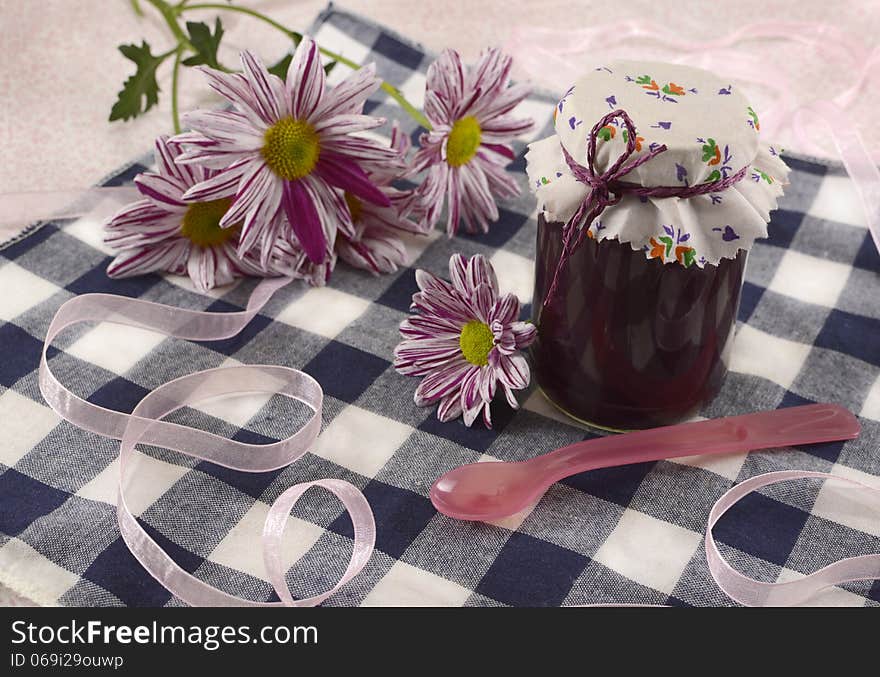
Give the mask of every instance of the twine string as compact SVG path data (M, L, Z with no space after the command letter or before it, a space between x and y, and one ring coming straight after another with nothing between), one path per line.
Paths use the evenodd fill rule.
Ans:
M617 109L603 116L592 128L588 140L585 166L578 163L563 146L562 151L566 162L575 179L589 187L587 195L562 228L562 250L556 265L550 286L541 307L546 309L557 295L561 274L574 252L580 247L588 233L590 224L608 207L618 204L626 194L641 197L671 197L688 198L725 190L744 178L748 169L748 164L736 172L718 180L689 186L646 186L622 180L625 175L668 149L664 144L651 148L631 159L636 150L637 132L634 124L625 110ZM610 167L603 173L599 173L595 167L598 132L615 120L620 120L627 132L625 149Z

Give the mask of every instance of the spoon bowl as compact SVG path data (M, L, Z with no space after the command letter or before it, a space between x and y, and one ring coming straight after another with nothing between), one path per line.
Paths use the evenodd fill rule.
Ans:
M435 507L442 513L466 520L489 520L518 512L535 502L549 486L536 481L535 473L541 471L528 462L485 462L463 465L445 474L435 482L430 491L430 498Z

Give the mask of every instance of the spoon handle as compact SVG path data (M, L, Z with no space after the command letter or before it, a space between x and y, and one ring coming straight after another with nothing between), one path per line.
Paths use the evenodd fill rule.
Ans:
M794 445L852 439L858 436L860 429L858 421L852 413L837 404L812 404L738 416L687 423L587 440L559 449L529 461L541 466L548 482L554 482L577 473L600 468L667 459L698 454L717 454Z

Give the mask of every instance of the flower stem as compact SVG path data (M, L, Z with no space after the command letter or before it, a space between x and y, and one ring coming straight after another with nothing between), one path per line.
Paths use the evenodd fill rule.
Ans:
M157 11L161 14L172 33L178 42L179 46L195 51L188 38L177 22L177 15L180 10L173 7L163 0L145 0L155 7Z
M175 55L172 72L171 99L171 111L175 135L182 133L179 114L178 93L178 83L180 66L183 50L183 46L178 46Z
M235 6L230 4L210 3L200 3L185 6L180 8L180 11L185 11L203 9L212 9L236 12L249 15L266 23L285 34L297 42L303 37L300 33L288 29L281 24L267 16L255 10L248 8Z
M200 3L178 8L178 12L200 9L211 9L235 12L245 14L264 22L288 36L297 44L302 38L302 34L291 30L267 16L255 10L229 4L209 3ZM402 93L394 86L384 80L380 87L405 110L418 124L427 130L431 130L432 126L426 116L404 97ZM319 47L319 51L326 56L354 70L359 69L361 65L333 51Z

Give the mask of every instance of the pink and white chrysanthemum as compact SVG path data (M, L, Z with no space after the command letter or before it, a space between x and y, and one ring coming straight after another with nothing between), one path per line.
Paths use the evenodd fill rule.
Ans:
M416 281L421 291L413 295L412 309L420 313L404 320L399 329L404 338L395 350L395 367L401 374L424 377L413 397L417 406L428 406L439 402L437 416L443 423L462 415L466 426L470 426L481 412L486 426L491 427L490 406L499 384L512 408L519 408L513 391L527 388L530 378L529 364L519 351L531 344L536 335L536 326L518 320L520 303L514 294L499 295L497 280L491 264L481 254L466 260L459 253L450 258L451 284L421 269L416 271Z
M516 136L529 130L534 123L531 119L515 117L509 113L530 93L526 85L510 85L511 58L497 49L485 50L475 68L467 70L457 52L447 48L428 69L425 102L425 113L433 129L423 135L412 166L416 173L427 169L427 176L417 191L425 206L424 223L431 228L438 221L444 203L448 203L447 232L451 236L456 233L462 220L468 232L488 231L489 223L499 218L495 197L510 197L519 193L519 185L504 168L515 157L510 143Z
M377 167L369 173L369 178L387 197L390 205L386 207L364 202L346 191L344 196L355 231L353 235L340 232L336 242L336 249L340 258L350 265L378 274L394 272L407 262L407 253L401 235L405 233L424 235L427 231L420 222L412 220L411 216L418 217L420 204L414 197L414 190L401 190L393 185L395 181L406 178L411 174L405 162L411 146L409 138L395 122L392 131L390 146L397 154L401 163Z
M340 190L346 191L366 202L388 207L388 197L374 186L366 174L372 167L396 161L395 152L376 141L353 134L384 125L384 119L361 114L365 99L380 86L373 64L361 68L332 89L325 89L325 75L317 45L306 36L297 47L284 82L269 71L253 53L246 51L241 54L243 73L224 73L206 68L202 69L214 89L234 105L231 111L195 111L184 116L185 123L195 131L180 134L173 140L187 149L177 162L198 164L218 171L217 175L188 191L187 199L210 200L233 189L233 205L221 221L223 228L242 222L239 253L258 251L261 264L267 267L274 245L281 235L297 241L312 263L321 264L332 255L337 231L354 236L354 228Z
M119 252L107 269L108 276L115 278L128 277L156 271L166 271L181 275L189 275L196 287L203 291L232 282L234 278L248 275L263 276L267 274L253 261L239 257L236 250L239 243L240 224L233 222L225 229L218 225L231 206L233 191L218 193L209 201L189 202L184 199L185 193L194 185L213 178L217 173L210 169L178 165L175 161L179 150L162 135L155 141L157 173L143 172L135 178L136 186L144 198L126 206L110 219L106 226L105 242Z

